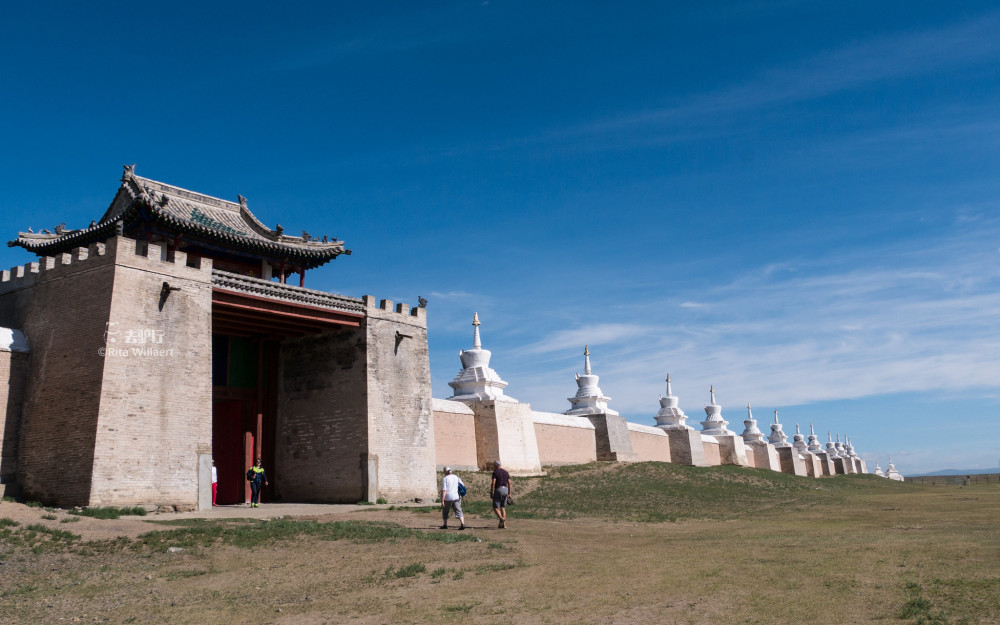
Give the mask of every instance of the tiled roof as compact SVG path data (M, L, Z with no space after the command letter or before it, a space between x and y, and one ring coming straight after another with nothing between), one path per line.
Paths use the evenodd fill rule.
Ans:
M243 198L237 204L134 175L134 166L126 166L121 185L113 201L101 219L82 229L66 230L60 226L53 232L20 232L18 239L8 242L9 246L20 246L39 254L53 254L105 239L120 227L129 225L142 214L171 229L224 246L280 258L296 259L317 266L341 254L351 254L342 241L314 238L304 232L301 236L287 236L278 225L274 230L265 226L249 211Z
M356 298L274 282L225 271L213 269L212 274L212 283L214 287L268 298L348 312L360 313L365 309L361 300Z

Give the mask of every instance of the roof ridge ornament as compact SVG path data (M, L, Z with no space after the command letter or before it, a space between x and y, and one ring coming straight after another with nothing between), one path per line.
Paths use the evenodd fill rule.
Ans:
M238 202L240 206L243 210L248 208L247 204L247 200L246 197L245 197L240 194L237 195Z
M123 184L135 176L135 172L136 164L132 163L134 164L128 165L123 165L123 174L121 180Z

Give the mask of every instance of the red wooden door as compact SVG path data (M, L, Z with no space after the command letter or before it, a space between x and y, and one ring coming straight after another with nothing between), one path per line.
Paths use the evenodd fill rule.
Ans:
M221 505L241 504L249 499L245 494L247 487L245 461L245 447L243 423L243 402L236 400L213 403L213 457L215 461L218 475L217 503Z

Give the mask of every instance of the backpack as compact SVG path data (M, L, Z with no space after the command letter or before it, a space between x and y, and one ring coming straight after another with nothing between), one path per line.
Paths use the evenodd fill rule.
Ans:
M464 497L467 493L467 489L464 483L460 482L458 486L458 493L460 497Z

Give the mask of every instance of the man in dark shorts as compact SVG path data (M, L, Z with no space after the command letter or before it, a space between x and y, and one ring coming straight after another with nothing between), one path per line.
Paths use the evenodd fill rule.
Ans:
M498 529L505 529L506 525L506 508L511 491L512 483L509 473L501 467L501 463L498 459L494 464L495 468L492 475L490 492L493 502L494 512L499 520Z

